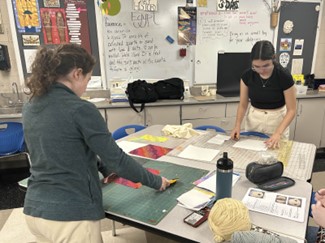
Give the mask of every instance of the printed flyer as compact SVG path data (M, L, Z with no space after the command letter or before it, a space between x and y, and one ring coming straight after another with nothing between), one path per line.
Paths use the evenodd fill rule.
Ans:
M300 222L304 222L304 218L306 205L306 198L299 197L281 194L266 191L255 188L249 188L247 192L242 201L247 206L249 210L263 213L280 217Z

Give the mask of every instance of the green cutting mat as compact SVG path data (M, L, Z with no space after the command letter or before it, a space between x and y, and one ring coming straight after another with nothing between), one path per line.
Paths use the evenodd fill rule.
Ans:
M144 167L156 169L160 171L160 175L170 179L178 177L179 181L174 185L163 192L158 191L148 187L143 186L138 189L134 189L123 185L113 183L103 186L103 201L104 209L111 212L150 224L155 225L176 206L177 202L176 198L194 187L193 182L198 179L207 174L207 170L198 169L174 164L165 162L136 158Z

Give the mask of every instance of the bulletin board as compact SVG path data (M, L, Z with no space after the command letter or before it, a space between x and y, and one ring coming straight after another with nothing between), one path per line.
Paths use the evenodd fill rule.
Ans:
M320 11L322 7L320 0L316 1L306 1L282 1L281 4L280 15L278 27L277 45L278 60L282 66L286 67L292 74L309 74L313 73L313 61L317 46L316 39L319 26ZM293 25L289 24L289 26L287 21L291 21ZM287 31L283 28L288 28L288 31Z
M270 26L270 0L261 1L243 0L238 1L238 9L229 11L217 11L217 1L213 0L208 0L208 6L205 8L198 8L197 18L198 22L197 27L197 39L195 61L195 69L194 84L215 84L217 79L218 53L223 52L250 52L252 47L256 41L263 40L268 40L272 42L273 38L273 31Z
M140 1L126 0L120 0L121 6L120 10L115 16L107 15L103 15L103 37L104 41L105 69L107 80L116 78L125 79L162 79L174 77L178 77L184 80L192 80L193 74L193 52L191 46L182 45L178 45L177 33L178 27L178 7L187 5L185 0L157 0L157 11L145 11L134 8L134 2ZM186 56L180 57L180 51L182 48L186 49Z
M74 43L79 44L91 53L96 58L97 62L93 72L93 76L101 76L100 68L95 14L95 1L83 0L11 0L13 13L15 21L15 28L20 56L21 62L21 66L25 79L31 72L30 67L39 46L44 45L48 45L53 46L66 43Z

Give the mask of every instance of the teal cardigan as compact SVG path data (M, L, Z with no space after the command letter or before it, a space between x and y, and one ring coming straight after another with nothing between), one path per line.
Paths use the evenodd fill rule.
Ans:
M133 159L122 151L115 142L107 128L105 121L96 107L91 103L81 99L67 87L63 84L55 83L46 95L34 98L23 107L23 124L26 144L30 154L31 160L30 176L24 206L24 213L31 216L60 221L97 220L104 218L104 213L102 199L101 183L99 178L98 170L106 177L113 171L120 176L135 182L140 182L145 185L156 189L160 188L162 181L161 177L151 174Z

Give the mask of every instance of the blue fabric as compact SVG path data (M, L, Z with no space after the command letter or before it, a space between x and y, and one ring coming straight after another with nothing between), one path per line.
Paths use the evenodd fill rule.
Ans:
M254 136L264 138L269 138L269 136L265 134L258 132L252 131L248 131L246 132L240 132L240 135L249 136Z

